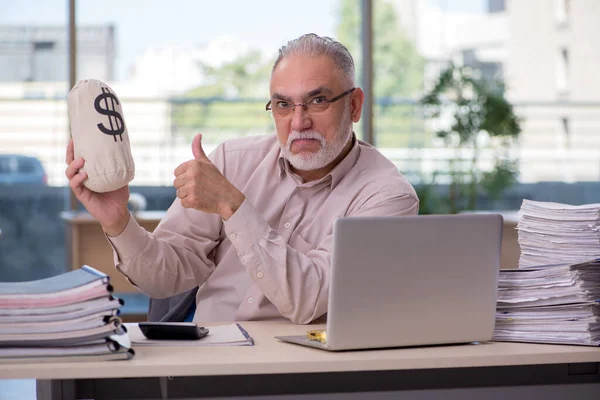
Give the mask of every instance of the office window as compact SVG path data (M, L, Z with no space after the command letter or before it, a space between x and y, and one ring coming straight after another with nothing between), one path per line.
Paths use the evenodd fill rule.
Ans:
M441 71L451 62L471 68L475 76L482 77L504 93L521 119L521 134L512 151L518 167L518 184L501 198L492 202L481 199L481 207L516 209L520 206L523 196L552 201L555 182L598 182L600 178L600 158L591 149L600 147L600 139L593 133L600 129L597 118L600 87L597 79L591 78L600 63L600 43L594 40L600 33L595 17L600 11L600 2L547 1L507 1L503 2L446 0L375 0L373 13L374 47L374 115L375 143L413 183L435 182L436 189L444 185L443 174L449 170L448 161L456 156L435 134L448 120L448 114L435 120L425 119L418 101L424 92L430 89ZM580 192L571 199L574 203L595 202L594 198ZM568 32L556 23L558 19L569 22ZM402 48L402 56L394 58L395 48ZM494 141L485 138L485 131L480 144L485 145ZM391 67L385 68L388 59L396 59ZM411 86L401 86L407 76ZM564 163L556 163L557 156L564 157ZM482 152L482 167L488 165ZM386 26L384 17L395 22Z
M294 12L274 2L255 3L238 0L211 3L188 1L107 1L99 3L81 1L76 3L77 61L77 79L97 78L111 85L121 99L130 133L137 174L131 190L146 197L147 210L164 210L173 202L172 173L177 165L191 157L191 136L198 131L204 133L204 147L208 153L224 140L237 136L273 133L274 124L264 109L268 96L269 70L280 46L303 33L313 32L334 37L342 20L359 16L359 2L342 7L337 0L309 0ZM67 9L69 2L33 0L25 3L14 2L3 8L0 19L0 135L3 145L0 151L2 170L0 177L0 280L23 280L53 275L68 269L70 249L65 248L65 223L60 216L60 212L70 208L70 193L64 173L64 153L69 134L66 100L69 89ZM16 190L13 182L26 180L36 184Z
M67 6L68 2L61 0L13 2L8 5L4 4L0 16L0 136L0 275L0 281L12 281L36 279L54 275L67 271L64 224L59 214L68 207L68 189L63 178L65 166L64 161L68 127L66 115L67 75Z
M430 183L448 183L448 163L453 154L435 134L445 120L429 121L425 119L420 101L425 92L432 88L441 72L445 70L451 62L471 66L492 79L502 75L502 66L498 59L498 38L502 33L499 21L504 14L499 4L489 4L483 1L477 2L416 1L404 0L397 1L377 0L374 4L373 16L374 54L373 78L374 82L374 123L375 143L398 167L401 172L415 185Z
M173 201L172 174L177 165L192 156L190 145L194 133L203 132L203 145L208 153L224 140L241 136L268 134L274 132L274 123L264 108L269 96L268 84L271 66L277 55L278 48L299 35L311 32L335 37L338 27L345 19L358 17L359 2L353 1L342 8L338 0L308 0L291 12L289 7L275 2L248 2L240 0L201 2L177 0L172 2L132 0L127 2L108 0L101 3L78 1L77 6L78 29L100 29L106 35L84 47L78 47L79 78L94 77L107 80L122 101L136 164L136 177L131 188L149 198L149 208L164 209ZM106 65L106 73L91 70L99 65Z
M414 184L429 181L451 157L435 133L442 121L425 120L419 101L449 62L465 65L489 80L504 79L506 95L522 120L522 132L518 142L519 184L528 188L541 182L563 180L562 164L555 162L559 144L547 138L557 132L569 131L565 165L574 165L571 181L600 181L600 160L593 150L599 146L597 118L600 84L593 74L600 62L599 26L593 17L600 12L600 2L413 0L377 0L373 2L374 70L374 142ZM172 171L179 163L191 157L190 141L194 133L203 132L206 152L228 138L274 132L274 125L263 108L268 96L268 75L278 48L290 39L310 31L335 37L352 49L361 81L360 0L308 0L293 11L277 2L250 2L234 0L220 2L108 0L101 3L77 1L77 78L96 78L108 82L121 98L131 137L137 173L131 190L145 196L148 210L164 210L173 202ZM0 15L0 134L3 141L0 155L14 154L39 160L43 170L36 179L47 184L47 189L25 189L21 198L5 186L0 186L1 211L12 201L11 212L0 211L0 279L12 279L26 271L38 276L65 269L64 226L57 214L69 206L64 167L64 149L68 132L66 102L68 73L67 2L34 0L25 3L13 2ZM558 8L569 22L569 38L555 23ZM513 196L493 207L519 208L521 198ZM16 171L21 162L13 159L1 163L3 170ZM568 114L567 124L560 118ZM575 202L587 202L584 196Z

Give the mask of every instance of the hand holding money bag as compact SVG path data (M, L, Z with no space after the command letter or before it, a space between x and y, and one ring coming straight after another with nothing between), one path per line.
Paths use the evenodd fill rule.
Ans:
M74 148L75 159L83 157L85 163L82 169L86 172L88 177L83 184L94 192L102 193L116 190L126 185L133 180L135 173L135 166L131 151L128 131L123 115L122 105L115 93L106 83L93 79L86 79L78 82L69 93L67 103Z

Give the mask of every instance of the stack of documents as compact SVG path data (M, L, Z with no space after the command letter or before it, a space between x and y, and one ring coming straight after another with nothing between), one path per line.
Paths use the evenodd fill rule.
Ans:
M520 220L517 227L521 254L518 267L527 267L541 265L561 263L576 263L600 257L600 204L593 204L576 206L554 203L524 200L520 212Z
M506 341L591 345L596 346L600 345L600 275L600 259L587 262L572 264L563 264L507 270L500 270L495 332L493 340Z
M0 283L0 361L23 362L93 360L131 359L134 354L127 333L118 316L119 309L124 303L111 295L112 291L108 276L88 266L49 278L25 282Z

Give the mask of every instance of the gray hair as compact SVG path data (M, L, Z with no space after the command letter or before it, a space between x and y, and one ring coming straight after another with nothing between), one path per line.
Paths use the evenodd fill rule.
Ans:
M342 77L350 86L355 86L355 70L353 57L345 46L330 37L322 36L312 33L308 33L288 42L287 44L280 48L278 57L275 62L272 69L272 75L278 65L285 57L296 54L305 55L310 57L327 56L333 61L337 68L342 73Z

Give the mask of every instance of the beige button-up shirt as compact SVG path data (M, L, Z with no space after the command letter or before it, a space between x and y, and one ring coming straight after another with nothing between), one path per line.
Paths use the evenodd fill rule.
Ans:
M349 154L327 175L320 180L305 183L291 171L288 163L281 154L276 135L236 139L222 143L209 157L227 179L247 197L229 221L223 221L220 216L182 207L177 198L153 233L149 233L132 218L120 236L109 238L114 250L116 267L136 286L152 298L168 297L199 286L194 321L204 322L287 318L295 323L308 323L327 312L333 221L338 217L359 216L392 216L417 214L419 202L413 187L377 149L366 143L356 140Z

